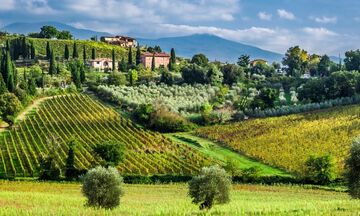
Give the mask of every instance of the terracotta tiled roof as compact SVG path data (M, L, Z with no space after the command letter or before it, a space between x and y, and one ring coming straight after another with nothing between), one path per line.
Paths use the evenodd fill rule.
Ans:
M146 52L142 54L142 56L149 57L153 57L155 54L155 57L170 57L170 55L166 53L162 52L163 53L154 53Z

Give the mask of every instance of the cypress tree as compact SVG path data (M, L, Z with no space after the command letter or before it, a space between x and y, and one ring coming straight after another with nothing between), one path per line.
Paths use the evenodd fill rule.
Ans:
M0 73L0 95L6 93L7 91L7 87L5 83L2 75Z
M141 62L141 50L139 44L137 45L136 58L136 65L139 65Z
M96 52L95 48L92 48L92 60L95 60L96 58Z
M8 91L12 92L15 90L14 75L14 66L12 61L11 60L10 51L7 51L5 57L4 55L5 60L3 62L3 77L4 81L6 84Z
M36 53L36 51L33 43L31 43L31 49L30 47L31 53L31 59L35 59Z
M83 58L84 64L86 62L87 58L86 52L86 48L84 44L83 49Z
M31 95L36 95L37 92L36 87L35 79L33 77L29 79L28 84L28 93Z
M65 60L69 60L70 57L68 45L66 44L65 43L64 57Z
M52 75L56 74L56 67L55 56L53 50L51 50L50 62L49 69L49 74Z
M128 64L131 68L133 65L133 60L132 53L132 49L130 46L128 54Z
M80 66L80 79L81 83L84 83L86 79L85 70L85 66L86 65L82 64Z
M176 63L176 56L174 48L171 48L171 51L170 56L171 54L170 60L173 64Z
M119 63L118 70L124 72L128 71L127 70L127 66L124 58L123 57Z
M115 51L113 48L112 53L112 70L115 71L116 71L116 62Z
M77 48L77 45L74 41L73 50L73 56L71 56L75 59L77 59L79 56Z
M174 48L171 48L170 57L169 66L169 70L173 70L173 68L176 63L176 56Z
M152 63L151 66L151 70L154 71L155 71L156 66L155 61L155 53L153 53Z
M49 60L51 57L51 49L49 41L47 41L46 50L46 58Z
M65 170L65 176L67 180L73 180L77 178L77 174L78 174L77 170L75 167L75 154L76 142L75 140L71 140L69 143L69 147L68 154L66 161Z

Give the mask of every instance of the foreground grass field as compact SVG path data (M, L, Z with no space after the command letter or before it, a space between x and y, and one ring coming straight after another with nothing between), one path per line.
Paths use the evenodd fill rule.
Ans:
M81 184L75 184L47 183L25 182L14 182L0 181L0 215L193 215L202 214L196 205L191 204L191 200L187 195L187 185L125 185L125 194L121 201L120 207L111 211L89 208L84 206L85 200L81 193ZM358 215L360 212L360 202L356 200L351 200L346 193L320 190L306 189L299 186L271 186L249 185L234 185L231 196L232 200L229 204L216 206L208 212L209 214L220 215L338 215Z
M327 154L334 156L336 160L336 169L338 174L342 174L344 170L344 161L348 154L349 148L353 139L360 134L360 105L339 107L310 113L262 119L256 119L238 123L226 125L220 125L198 129L197 134L221 142L225 145L233 149L271 165L277 166L293 172L304 173L305 162L311 154L321 156Z
M214 158L221 162L225 165L228 160L232 160L236 165L238 170L246 169L256 167L260 169L260 175L265 176L289 176L291 175L279 169L269 166L258 161L253 160L247 157L222 146L208 139L202 138L194 135L190 133L174 133L172 134L166 134L166 136L173 140L173 141L183 143L191 146L197 149L205 155L210 156L208 157Z

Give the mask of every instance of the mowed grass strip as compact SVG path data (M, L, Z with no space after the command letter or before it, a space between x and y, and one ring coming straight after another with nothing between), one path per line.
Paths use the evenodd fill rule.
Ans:
M243 169L247 169L249 168L256 167L260 169L260 174L263 176L291 176L291 175L281 170L252 159L244 155L238 153L228 148L226 148L219 144L208 139L199 137L191 133L173 133L165 135L174 141L174 142L178 142L186 144L191 146L195 148L204 154L210 157L222 162L224 166L230 159L234 163L239 171Z
M261 161L267 164L282 168L289 171L303 174L306 160L312 155L321 156L329 154L336 158L336 170L339 175L343 174L344 170L344 162L348 154L351 143L355 137L360 135L360 105L352 105L308 113L279 117L260 119L254 119L242 122L225 125L220 125L201 128L196 131L197 135L218 141L234 150Z
M202 214L204 212L199 211L197 206L192 204L190 199L187 195L187 187L185 184L175 185L124 185L125 195L122 197L120 206L112 211L100 209L89 208L84 205L86 201L81 192L81 184L71 183L16 182L0 181L0 215L194 215ZM298 186L271 186L249 185L234 185L231 194L231 203L223 205L217 205L207 213L217 215L335 215L357 215L360 211L360 203L356 200L350 199L346 193L321 190L308 189Z

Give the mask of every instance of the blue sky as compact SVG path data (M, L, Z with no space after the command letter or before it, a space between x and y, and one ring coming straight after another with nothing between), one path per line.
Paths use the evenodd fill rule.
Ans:
M0 0L0 26L15 22L58 21L78 27L113 33L150 38L185 35L197 33L205 33L214 34L228 39L253 45L266 49L282 53L290 46L299 45L312 53L336 55L350 49L357 49L360 42L360 1L356 0L212 0L80 0Z

